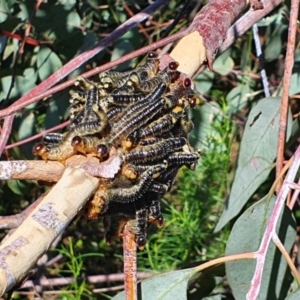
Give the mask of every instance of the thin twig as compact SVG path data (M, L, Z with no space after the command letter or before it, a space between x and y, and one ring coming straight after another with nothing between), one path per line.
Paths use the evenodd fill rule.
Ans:
M217 258L202 264L200 266L196 267L196 271L194 272L200 272L211 267L224 263L237 260L248 259L254 259L256 258L256 254L253 252L246 252L248 253L235 254L223 257Z
M288 31L287 48L285 63L285 67L283 81L283 90L280 110L279 133L277 153L276 168L276 176L279 176L280 172L283 167L284 157L284 149L286 137L287 119L288 113L290 84L293 66L294 66L294 54L296 38L297 27L297 23L299 8L299 0L292 0L291 7L290 22ZM277 191L278 192L281 185L279 185Z
M284 246L280 240L276 232L274 232L273 235L272 239L273 241L276 245L286 260L296 280L298 284L299 287L300 285L300 275L297 270L289 254L286 250Z
M36 200L28 207L25 210L18 214L10 216L1 216L0 219L0 229L13 229L19 227L22 223L28 216L39 204L43 199L44 196L41 196Z
M32 23L37 11L39 10L39 8L43 1L41 0L37 0L36 4L29 21L27 27L26 27L24 36L22 40L21 45L19 49L19 54L22 55L24 51L24 47L27 39L30 34L31 29L32 27Z
M2 155L4 148L6 145L12 129L13 122L15 115L16 114L12 114L12 115L6 117L3 124L1 132L0 145L0 156Z
M75 282L80 283L84 281L88 283L93 285L103 283L120 282L124 281L125 277L124 274L120 273L114 273L116 274L102 275L97 275L82 277L78 277L75 279L74 277L54 278L41 278L39 283L40 285L45 287L60 286L69 285ZM154 275L154 273L152 272L137 272L136 276L140 280L148 278ZM22 289L35 287L34 286L34 281L30 280L27 280L22 287ZM49 261L46 265L48 266Z
M297 183L298 184L294 186L294 191L291 199L287 204L290 210L292 210L294 208L295 204L297 201L300 191L300 178Z
M69 125L70 123L70 121L66 121L66 122L60 124L49 129L43 131L39 133L28 138L24 139L20 141L6 146L5 149L7 150L24 144L28 143L32 141L40 138L46 134L63 128Z
M147 40L150 42L151 38L150 36L141 24L138 24L138 26L140 30L140 32L142 32ZM125 10L126 10L130 17L133 17L134 15L134 14L127 4L125 3L124 2L123 6Z
M134 236L129 230L127 224L124 229L123 236L123 247L124 267L124 271L125 295L126 293L125 299L128 300L137 300L137 275L136 277L137 269L137 256L136 258L137 250L137 246L134 240Z

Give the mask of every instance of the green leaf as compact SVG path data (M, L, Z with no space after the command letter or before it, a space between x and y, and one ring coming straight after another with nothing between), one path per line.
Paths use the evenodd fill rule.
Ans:
M53 127L59 124L60 120L60 117L58 113L58 109L56 101L51 101L49 104L49 106L46 113L45 122L44 120L45 129L48 129Z
M257 22L258 27L264 27L269 26L272 24L278 24L283 25L281 24L286 23L286 19L285 15L289 13L288 12L287 7L283 6L278 10L278 12L270 16L265 17L263 18Z
M200 299L205 300L223 300L221 299L225 300L224 299L223 295L219 294L217 295L210 296L203 298Z
M239 111L246 106L247 106L252 97L251 95L252 91L250 88L249 83L244 83L246 84L240 84L238 85L229 92L226 97L226 100L228 104L228 109L227 113L231 114L235 113Z
M287 300L299 300L300 298L300 289L297 290L291 294L290 293L286 299Z
M6 46L7 38L6 36L0 36L0 53L1 55L4 50Z
M215 296L209 296L210 294L214 294L214 289L218 287L223 282L225 274L225 264L221 264L204 270L200 273L195 274L190 280L189 283L188 300L220 299L222 298L214 298ZM222 295L215 295L218 296Z
M125 39L122 39L116 43L114 47L114 49L111 56L111 60L114 60L119 58L123 56L128 53L132 52L134 49L132 44L129 40ZM119 71L123 71L129 68L131 62L129 61L127 62L122 64L120 68L120 66L116 69Z
M35 85L35 78L34 76L30 77L19 76L15 76L14 81L12 76L6 76L2 78L1 79L2 91L5 99L10 91L9 98L10 99L22 96L23 95L30 91ZM13 87L11 91L10 90L12 84L13 82Z
M257 251L259 248L266 226L274 207L276 199L274 195L270 200L267 196L246 210L242 216L235 223L228 239L225 254L229 255ZM287 294L293 278L287 270L288 266L286 261L272 241L269 246L263 272L261 288L258 299L262 300L269 299L284 299ZM226 263L226 270L227 278L235 299L246 299L246 295L249 289L249 286L254 273L256 260L246 259ZM284 245L288 253L291 250L296 236L296 224L291 211L284 205L284 209L279 219L276 229L277 234Z
M214 71L218 73L223 76L227 76L230 73L234 66L234 62L232 58L230 56L226 57L223 57L221 54L215 61L213 67Z
M202 94L207 94L210 90L213 84L213 80L215 76L214 73L206 70L200 74L196 79L195 77L194 83L197 90L199 92Z
M74 29L75 28L79 28L81 24L81 20L80 17L76 11L71 11L67 16L67 27L66 27L68 32L72 32Z
M18 195L20 195L22 196L26 190L26 185L19 180L8 180L7 182L8 186L12 191L14 193Z
M172 300L176 299L185 300L187 299L187 291L186 291L189 278L197 272L197 268L192 268L183 270L170 272L153 277L145 280L138 284L138 289L141 294L141 299L146 300ZM125 293L121 291L117 296L112 298L114 300L121 300L125 299Z
M194 126L195 126L190 138L191 144L196 148L207 149L209 148L209 144L212 139L216 140L220 138L220 134L217 131L213 126L213 122L221 116L221 112L219 106L215 103L209 103L204 105L203 105L198 109L192 110L192 118L194 122Z
M62 63L58 56L51 49L44 47L42 47L39 51L37 55L37 61L38 73L41 80L44 80L56 71L62 66Z
M32 112L28 111L29 112L25 112L21 119L21 124L20 124L18 132L19 138L21 140L26 138L32 136L35 123L35 116Z
M289 95L291 96L300 93L300 73L298 72L294 72L296 73L293 73L290 79L290 84ZM282 94L283 88L281 88L279 93L280 97Z
M275 30L268 27L267 34L266 33L267 38L266 45L264 52L264 56L266 61L268 62L277 59L281 53L283 44L283 37L282 39L283 32L287 29L288 25L282 22L276 26Z
M289 141L288 139L287 147L291 145L299 138L300 134L300 115L298 115L298 117L293 121L291 133Z
M248 118L241 143L238 161L238 165L234 181L232 186L230 195L222 215L214 231L218 231L233 218L238 215L251 196L266 179L273 167L272 165L276 155L276 151L278 140L279 123L280 113L280 104L281 98L277 97L270 97L261 100L251 111ZM289 139L291 132L292 117L289 111L288 127L287 130L287 140Z
M7 1L0 1L0 23L4 22L8 17L10 14L8 6L6 2Z
M51 101L47 110L45 119L44 124L46 129L52 128L53 127L57 125L64 119L65 119L68 113L69 103L69 99L68 94L63 94L56 97L55 96L55 101Z

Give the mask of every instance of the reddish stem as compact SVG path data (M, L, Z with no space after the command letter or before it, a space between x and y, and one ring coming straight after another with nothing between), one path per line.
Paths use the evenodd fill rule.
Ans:
M3 151L4 148L7 143L8 139L10 135L14 118L15 114L8 116L5 118L1 132L0 147L0 156L2 155Z
M128 226L126 224L123 234L123 254L124 260L125 292L126 294L125 299L128 300L137 300L137 258L136 256L137 252L137 248L136 244L134 240L134 235L128 230Z
M277 153L276 168L276 177L278 177L283 167L284 157L284 148L286 139L287 119L288 115L289 99L289 94L290 86L292 71L294 64L294 53L296 38L297 27L297 23L299 7L299 0L293 0L291 5L290 24L289 24L287 49L285 63L285 67L283 81L283 89L281 105L280 110L279 133ZM277 192L278 192L283 182L277 186Z
M67 121L63 123L53 127L47 130L45 130L40 133L25 139L15 143L9 145L5 147L6 150L22 145L37 139L42 137L42 136L46 134L63 128L69 125L70 123L70 121Z
M259 249L256 253L257 259L256 266L253 277L251 281L250 286L246 299L249 300L253 300L257 298L259 294L260 290L265 261L268 250L273 234L276 234L276 228L280 215L285 204L285 201L291 188L291 183L293 183L296 175L299 169L300 163L300 145L296 151L294 160L285 179L284 183L279 193L274 207L271 215L268 221Z

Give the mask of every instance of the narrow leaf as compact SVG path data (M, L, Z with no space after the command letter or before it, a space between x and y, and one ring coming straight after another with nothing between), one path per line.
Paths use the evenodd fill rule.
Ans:
M248 118L241 144L238 161L238 165L234 181L232 186L230 195L222 215L214 231L218 231L233 218L238 215L251 196L266 179L273 167L273 162L276 156L276 151L278 140L280 109L280 98L270 97L261 100L251 111ZM292 117L289 111L289 116L287 134L287 141L290 136L291 132Z
M244 213L236 222L227 241L226 254L227 255L257 251L261 242L266 226L273 209L276 197L269 198L265 196L263 199L246 210ZM287 272L287 263L273 242L271 242L267 254L263 273L261 290L258 299L262 300L269 299L284 299L288 292L292 279L290 272ZM246 295L248 291L250 283L254 273L256 260L240 260L226 263L226 272L228 281L232 289L235 299L246 299ZM290 210L285 207L277 225L276 231L286 250L289 252L293 245L296 234L296 223Z

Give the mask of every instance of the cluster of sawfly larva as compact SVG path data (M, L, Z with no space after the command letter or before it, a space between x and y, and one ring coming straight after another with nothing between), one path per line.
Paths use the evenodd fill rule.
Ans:
M108 159L113 147L122 161L120 170L113 179L99 178L99 187L88 204L86 216L89 219L97 219L102 216L106 232L106 239L109 243L115 236L121 236L126 222L130 231L134 234L136 242L139 248L143 248L146 242L146 230L150 223L155 222L159 228L163 226L163 218L160 208L160 199L163 194L170 190L179 168L184 165L191 169L195 168L199 158L199 153L194 151L188 141L188 136L193 128L193 124L189 117L189 109L195 106L195 98L189 96L191 89L191 79L180 79L180 74L177 70L178 64L174 62L169 63L168 67L163 70L159 70L159 60L156 53L151 52L143 64L128 72L119 72L111 71L100 74L100 81L96 83L79 77L74 84L81 90L72 93L70 111L70 128L66 134L50 133L44 136L41 142L35 145L33 153L47 160L64 161L75 154L92 155L98 158L101 163Z

